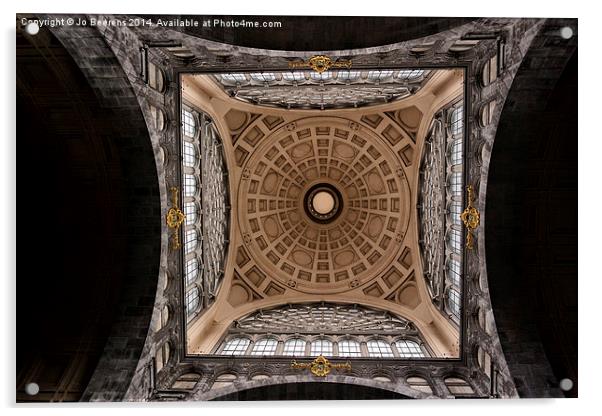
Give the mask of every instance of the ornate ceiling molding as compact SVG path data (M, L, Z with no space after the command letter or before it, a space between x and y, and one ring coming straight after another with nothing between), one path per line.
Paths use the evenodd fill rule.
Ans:
M315 55L310 58L307 62L303 61L294 61L289 63L289 67L292 69L299 68L310 68L320 74L332 68L345 68L350 69L352 66L352 62L349 60L340 60L333 61L330 57L322 55Z
M401 167L391 148L371 130L347 119L328 117L308 117L278 129L263 139L242 169L250 174L241 182L238 192L239 227L248 242L244 249L261 267L266 275L272 276L280 283L308 293L328 293L344 291L367 283L392 264L395 256L400 254L410 218L410 189ZM340 217L326 224L317 223L305 212L303 198L316 184L328 184L338 190L342 196Z
M332 70L321 73L302 71L218 74L214 77L216 81L230 97L264 107L295 109L313 109L354 108L377 105L404 99L416 93L428 82L431 71L418 69L384 70Z

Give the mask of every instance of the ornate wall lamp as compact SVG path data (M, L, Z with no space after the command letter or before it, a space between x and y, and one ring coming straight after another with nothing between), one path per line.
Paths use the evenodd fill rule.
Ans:
M185 214L180 210L179 205L178 199L179 189L176 187L171 187L170 190L172 194L172 206L166 215L166 223L169 228L174 229L171 240L172 244L171 246L173 250L181 249L181 245L179 237L179 230L185 218Z
M474 246L474 238L473 231L479 226L480 222L480 214L477 208L473 207L474 197L474 190L471 184L467 187L468 199L468 205L462 213L460 217L464 225L467 229L466 248L473 250Z

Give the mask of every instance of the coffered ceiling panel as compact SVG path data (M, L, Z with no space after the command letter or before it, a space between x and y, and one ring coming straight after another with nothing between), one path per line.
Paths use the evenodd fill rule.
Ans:
M250 256L281 283L307 293L341 292L368 282L391 263L407 230L410 213L410 186L390 146L373 132L348 119L333 117L307 117L281 127L264 139L245 165L243 178L238 191L238 212L239 224ZM336 201L331 217L323 221L311 207L315 200L308 200L314 188Z

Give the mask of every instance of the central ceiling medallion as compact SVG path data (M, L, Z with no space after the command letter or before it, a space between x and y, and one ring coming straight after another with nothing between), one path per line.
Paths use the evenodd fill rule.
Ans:
M343 201L340 192L333 185L326 183L321 183L315 185L308 190L304 199L304 205L305 211L309 218L315 222L324 224L332 222L338 217L342 210Z

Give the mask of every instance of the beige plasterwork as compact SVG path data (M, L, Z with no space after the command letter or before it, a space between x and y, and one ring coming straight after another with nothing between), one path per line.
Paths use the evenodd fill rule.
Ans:
M222 286L213 305L188 326L188 354L210 354L234 320L258 309L290 303L321 301L360 304L393 312L413 322L437 357L458 357L459 329L439 312L431 302L422 273L419 251L416 211L419 164L423 141L436 110L463 94L463 70L441 69L434 72L425 86L414 95L400 101L358 109L290 110L251 105L229 97L208 75L184 75L182 79L183 101L212 116L223 140L229 175L231 210L230 243ZM300 201L305 192L313 183L328 182L340 189L344 201L342 214L332 223L324 225L312 222L303 211Z

